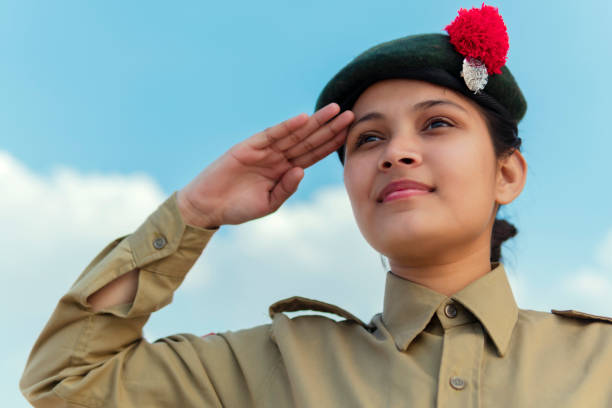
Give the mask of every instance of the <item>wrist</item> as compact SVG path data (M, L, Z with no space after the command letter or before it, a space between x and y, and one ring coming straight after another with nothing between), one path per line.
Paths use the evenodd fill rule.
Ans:
M213 222L210 217L198 211L195 207L192 202L187 196L186 192L180 190L177 194L177 206L185 224L201 228L210 229L218 229L221 224Z

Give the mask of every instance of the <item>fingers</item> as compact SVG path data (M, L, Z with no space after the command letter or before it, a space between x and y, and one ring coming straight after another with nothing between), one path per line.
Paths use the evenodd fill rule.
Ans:
M348 131L348 128L345 127L342 131L329 140L324 144L315 149L304 154L292 160L291 161L292 165L300 167L305 169L322 159L342 146L345 142Z
M285 151L300 143L301 142L323 126L331 119L338 114L340 108L338 104L334 103L330 103L316 112L311 116L306 124L275 143L274 148L277 151Z
M324 124L339 112L340 106L335 103L330 103L313 114L310 118L304 113L296 116L269 128L252 136L249 140L250 146L256 149L261 149L270 148L275 151L280 152L289 148L298 143Z
M267 128L261 132L257 133L248 139L250 146L256 149L263 149L272 145L279 140L284 138L308 122L308 114L302 113L273 126Z
M293 167L286 172L281 178L270 193L270 206L274 212L297 190L298 186L304 175L303 169L299 167Z
M317 149L333 139L345 129L354 120L354 115L352 111L345 111L331 121L320 128L315 132L288 150L284 151L283 153L286 159L291 160L295 159L304 154Z

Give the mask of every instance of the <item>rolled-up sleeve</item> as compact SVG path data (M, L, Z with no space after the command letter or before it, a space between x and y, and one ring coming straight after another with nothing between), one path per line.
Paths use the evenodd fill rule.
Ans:
M31 351L20 385L22 392L34 406L84 406L88 407L117 406L125 407L144 406L149 401L156 401L159 405L188 406L203 404L210 406L222 406L202 362L201 344L194 346L194 341L211 343L210 349L224 349L224 340L220 335L204 339L188 334L171 336L154 343L147 342L142 335L142 329L151 313L170 303L173 294L202 252L216 230L195 227L185 224L178 210L175 192L132 234L114 240L88 265L66 295L62 297ZM138 288L133 302L104 309L94 313L87 301L88 297L111 281L135 268L139 269Z

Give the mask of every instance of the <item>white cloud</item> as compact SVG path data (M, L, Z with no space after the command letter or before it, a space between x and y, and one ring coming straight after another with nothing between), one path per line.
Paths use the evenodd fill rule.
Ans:
M563 295L563 299L573 308L589 313L610 316L612 315L612 276L612 230L610 230L605 238L598 247L594 254L594 260L591 264L580 267L576 272L566 276L561 280L559 289Z
M612 293L612 280L600 271L588 268L581 268L575 276L571 276L564 281L565 289L569 292L573 292L580 297L589 298L597 298L602 300L610 293Z
M3 272L1 280L12 279L11 285L3 285L7 296L1 302L5 304L25 294L15 290L21 288L31 295L35 293L46 300L48 292L53 297L62 294L94 256L110 241L133 230L143 221L144 217L158 206L164 195L158 185L149 177L143 174L128 175L83 175L67 168L56 168L46 177L35 174L5 152L0 152L0 221L3 232L0 236L0 256Z
M612 316L612 299L610 295L612 288L611 270L582 267L574 274L566 276L562 279L559 285L559 293L564 302L565 308L579 310L588 313L606 316Z
M552 309L572 309L592 314L607 316L612 316L612 255L612 228L603 240L596 248L593 254L593 259L572 271L561 274L555 273L550 273L545 276L540 276L532 271L521 270L521 274L515 274L510 271L510 282L520 308L548 311Z
M608 233L599 247L597 251L597 259L601 266L605 268L609 271L609 275L612 274L612 228Z

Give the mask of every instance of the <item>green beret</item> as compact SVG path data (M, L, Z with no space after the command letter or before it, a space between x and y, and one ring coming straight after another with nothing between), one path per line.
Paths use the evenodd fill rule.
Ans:
M464 55L460 54L450 42L448 35L434 33L407 36L373 46L356 57L337 73L326 85L317 99L315 111L332 102L338 103L342 110L351 109L361 93L374 83L385 79L400 78L423 80L453 89L474 100L481 105L494 110L518 122L523 118L527 108L527 103L517 83L506 65L501 67L501 74L490 75L484 89L477 93L472 92L467 86L461 74ZM340 147L338 153L342 162L343 156Z

